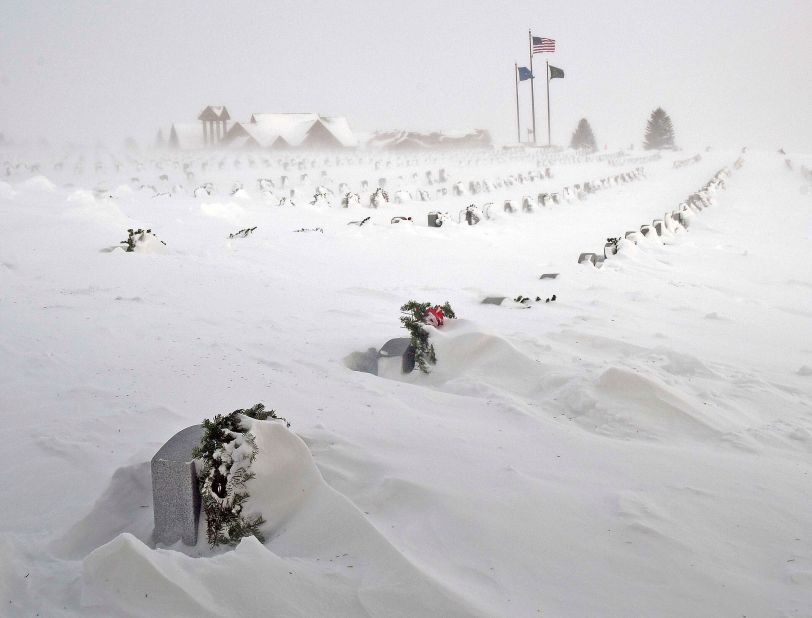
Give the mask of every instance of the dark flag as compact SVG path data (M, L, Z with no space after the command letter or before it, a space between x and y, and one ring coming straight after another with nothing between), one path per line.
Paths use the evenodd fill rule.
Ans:
M561 78L565 77L564 71L562 69L549 65L550 76L549 77L550 79Z
M518 67L519 81L523 81L534 78L529 68L523 67Z

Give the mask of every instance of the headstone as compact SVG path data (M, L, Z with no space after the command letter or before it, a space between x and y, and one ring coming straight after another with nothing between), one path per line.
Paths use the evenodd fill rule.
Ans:
M415 350L411 343L411 338L396 338L385 343L378 353L378 375L386 375L390 372L410 373L414 370L415 364Z
M197 533L201 501L198 486L196 469L192 452L200 443L203 433L202 425L194 425L179 432L163 445L151 460L154 521L154 542L169 545L181 540L187 545L192 546L197 543Z
M428 214L428 227L442 227L443 221L441 213L437 212L433 212Z
M592 253L581 253L578 259L579 264L586 262L590 262L594 265L596 264L597 258L596 254Z
M540 276L540 279L555 279L558 277L558 273L545 273Z
M647 225L641 225L640 229L640 233L645 237L649 235L651 232L651 226Z
M658 236L662 236L663 232L663 221L659 219L656 219L652 221L652 226L656 232Z
M617 254L618 251L618 247L616 243L607 242L604 247L604 258L608 258L609 256Z
M490 296L492 297L487 297L483 300L481 304L486 304L501 305L501 303L508 297L496 297Z

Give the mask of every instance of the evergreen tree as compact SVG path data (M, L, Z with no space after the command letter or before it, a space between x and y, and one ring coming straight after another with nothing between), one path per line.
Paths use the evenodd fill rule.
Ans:
M675 149L674 136L674 131L671 119L663 109L659 107L652 112L647 124L644 143L645 150L660 149Z
M584 117L579 122L576 129L571 138L570 147L577 150L587 150L593 153L597 148L596 141L593 132L589 123Z

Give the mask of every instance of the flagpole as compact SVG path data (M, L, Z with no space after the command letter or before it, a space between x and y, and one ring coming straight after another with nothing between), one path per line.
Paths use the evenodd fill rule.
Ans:
M519 108L518 73L518 64L514 62L515 93L516 91L516 110L517 128L517 132L518 142L521 143L520 121Z
M549 63L550 62L546 61L547 81L547 101L548 139L548 147L551 146L550 118L550 101L549 88L550 80Z
M531 105L532 115L533 137L534 144L537 144L536 135L536 120L534 98L534 86L533 63L532 33L529 29L529 44L530 60L531 82Z

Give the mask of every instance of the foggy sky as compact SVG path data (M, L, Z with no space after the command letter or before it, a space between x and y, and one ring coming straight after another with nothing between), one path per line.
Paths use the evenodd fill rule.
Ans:
M327 2L287 1L215 2L186 0L119 2L0 0L0 132L16 140L46 138L52 143L70 140L118 145L126 135L149 144L159 128L167 129L173 121L192 121L206 104L226 104L233 119L247 119L251 112L309 111L346 116L357 130L485 128L499 141L516 141L513 66L528 64L528 27L537 35L557 39L557 53L534 56L537 77L545 59L566 72L566 78L551 82L552 142L566 145L580 117L588 117L601 147L640 145L648 113L660 105L672 116L678 144L684 148L742 146L812 152L812 79L808 76L812 59L812 1L753 2L748 0L583 2L573 1L455 2L399 1ZM546 95L544 79L535 80L539 141L546 142ZM530 119L529 81L520 84L524 134Z

